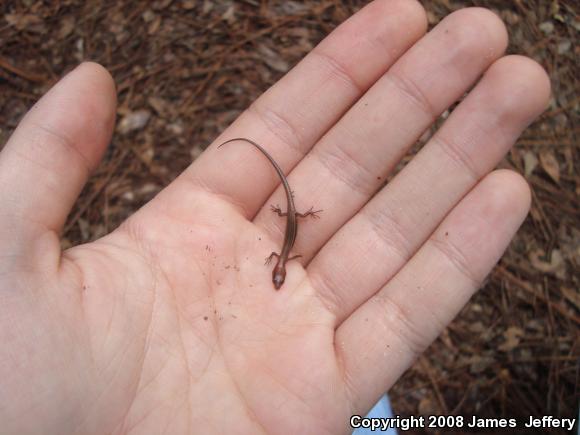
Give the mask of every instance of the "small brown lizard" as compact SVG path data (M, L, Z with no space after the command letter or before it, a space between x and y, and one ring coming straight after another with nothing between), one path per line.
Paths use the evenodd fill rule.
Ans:
M240 137L228 140L219 145L218 148L228 143L235 141L244 141L251 144L259 150L270 162L276 171L281 181L285 191L287 200L287 212L282 212L279 206L271 206L271 210L281 216L286 216L287 220L284 239L280 254L273 252L267 258L265 264L269 264L273 257L277 257L277 261L272 273L272 281L276 290L280 289L285 280L286 273L285 262L301 257L301 255L297 255L289 257L290 252L295 242L298 229L298 224L297 217L304 217L311 216L318 219L317 213L323 212L320 210L313 211L313 208L303 214L296 211L294 203L293 194L291 190L286 177L282 170L269 153L257 143L249 139Z

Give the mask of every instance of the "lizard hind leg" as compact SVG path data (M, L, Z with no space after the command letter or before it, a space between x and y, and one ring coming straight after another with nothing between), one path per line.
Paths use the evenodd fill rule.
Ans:
M267 265L271 263L273 257L279 258L279 254L275 252L272 252L265 260L264 266L265 265Z
M287 216L287 212L282 212L282 211L279 205L273 206L275 205L271 205L270 207L271 211L275 213L279 216L282 217Z
M315 219L319 219L320 217L318 214L322 212L324 210L314 210L314 207L311 207L309 210L304 213L300 213L296 212L296 216L303 218L310 216Z

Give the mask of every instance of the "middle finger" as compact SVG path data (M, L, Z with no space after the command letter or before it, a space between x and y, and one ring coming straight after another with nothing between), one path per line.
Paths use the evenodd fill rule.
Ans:
M317 224L301 226L295 249L307 260L350 218L362 207L382 184L383 180L409 148L440 113L461 97L489 65L503 53L507 44L507 35L503 24L496 15L485 9L469 8L451 14L414 46L386 73L375 84L319 142L309 155L292 172L292 178L303 182L292 183L298 211L304 211L311 206L325 210ZM284 226L283 220L272 219L270 211L262 211L255 220L265 227ZM272 197L280 197L277 191ZM317 198L312 204L309 198ZM272 230L275 234L281 230Z

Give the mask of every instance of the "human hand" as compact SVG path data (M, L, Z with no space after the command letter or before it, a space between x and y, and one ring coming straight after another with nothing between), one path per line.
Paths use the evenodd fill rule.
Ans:
M97 241L61 252L58 233L90 172L96 167L112 131L115 109L114 86L107 72L95 64L83 64L60 82L28 113L0 155L0 238L2 261L0 265L0 420L4 433L270 433L274 434L347 433L351 414L364 414L459 311L494 265L529 210L529 189L517 173L492 170L528 123L544 109L550 91L545 71L527 58L502 55L508 41L502 22L487 10L469 8L450 15L425 37L425 12L412 0L375 1L338 28L284 78L261 97L174 182L112 233ZM278 179L265 159L247 143L216 149L219 143L236 136L246 136L263 145L289 175L298 210L325 209L319 221L302 221L294 250L304 258L289 263L286 283L275 292L263 258L280 248L285 221L269 211L268 204L285 203ZM419 153L387 186L374 195L402 156L439 115L471 88L485 70L485 75Z

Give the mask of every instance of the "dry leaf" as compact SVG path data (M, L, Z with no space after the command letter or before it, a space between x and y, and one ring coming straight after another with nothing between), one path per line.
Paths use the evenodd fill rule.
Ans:
M142 129L146 125L150 118L151 114L148 110L144 109L129 113L123 117L118 126L117 129L121 134L126 134L133 131Z
M105 224L98 224L94 226L93 226L92 230L91 239L97 239L102 237L106 235L107 234L107 230L104 225Z
M202 154L203 150L200 145L196 145L191 149L190 154L193 160L194 160L200 156Z
M551 261L548 262L542 258L545 257L545 251L538 249L533 251L529 254L530 262L535 269L543 273L550 273L561 279L566 278L566 266L562 254L559 249L554 249L551 254Z
M429 10L427 12L427 18L428 22L430 25L434 25L438 23L440 20L440 19L436 14Z
M481 356L475 355L470 359L470 372L474 374L478 374L484 371L489 367L494 364L494 359L489 356Z
M289 70L289 66L288 62L281 58L278 53L277 53L265 45L261 44L258 48L258 52L262 55L261 58L265 63L273 69L280 72L286 72Z
M230 24L234 24L232 23L235 22L235 9L234 4L231 4L228 8L222 15L222 19Z
M212 2L208 0L205 0L203 5L202 8L202 14L205 15L209 13L213 8L214 6Z
M576 290L566 287L562 287L561 289L562 293L567 300L571 303L579 310L580 310L580 292L577 288Z
M547 35L551 34L554 30L554 24L550 21L546 21L539 24L539 29Z
M156 10L161 10L165 9L169 6L170 6L173 1L174 0L158 0L152 4L152 8Z
M176 122L173 122L166 125L166 130L173 134L174 135L179 136L183 134L185 130L185 129L181 120L177 120Z
M280 2L279 5L274 6L274 10L275 10L277 14L288 15L294 15L299 14L306 10L307 6L303 2L299 2L290 0L288 1Z
M82 61L84 57L84 38L80 38L76 40L75 45L75 50L74 54L75 58L79 61Z
M482 322L478 321L474 322L469 324L469 330L475 334L480 334L484 332L487 328Z
M63 251L72 247L73 245L71 241L67 238L61 238L60 242L61 250L63 250Z
M149 25L147 31L148 34L151 35L155 34L158 30L161 24L162 18L161 20L161 16L157 15L154 19Z
M558 54L562 55L568 52L572 46L572 42L568 39L564 39L558 43L557 46L557 50Z
M148 9L144 11L141 16L144 22L149 23L153 21L156 17L157 16L152 10Z
M196 1L192 0L185 0L184 2L183 0L182 7L183 9L188 10L194 9L197 3Z
M559 183L560 177L560 173L559 164L556 158L553 153L554 152L548 151L544 151L540 153L540 162L542 166L546 173L557 183Z
M509 327L503 334L505 340L502 344L498 346L498 349L504 352L508 352L512 350L518 346L520 342L520 338L524 335L523 329L513 326L515 327Z
M418 412L422 415L429 415L434 414L439 411L436 405L436 402L432 396L432 392L428 392L420 401L418 405Z
M538 159L534 153L530 151L526 151L523 157L524 163L524 169L526 178L527 178L531 175L538 164Z
M153 96L147 99L147 103L154 109L156 113L162 117L165 117L170 114L171 110L171 106L169 102L159 97Z
M89 240L90 236L90 226L89 222L85 219L80 217L77 221L78 226L81 234L82 240L85 241Z
M4 17L6 21L9 25L13 26L19 30L24 30L36 25L42 24L42 19L36 15L30 14L6 14Z
M70 15L65 17L64 17L61 22L61 26L58 32L58 35L59 39L63 39L70 35L73 30L74 30L75 26L75 20L74 16Z

